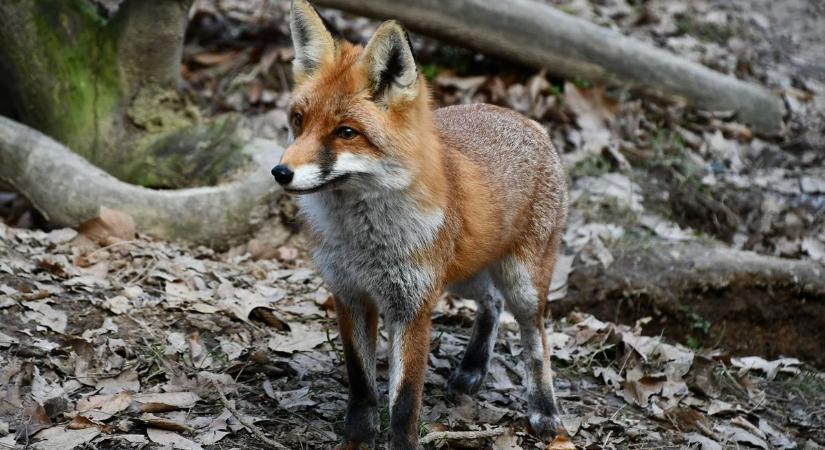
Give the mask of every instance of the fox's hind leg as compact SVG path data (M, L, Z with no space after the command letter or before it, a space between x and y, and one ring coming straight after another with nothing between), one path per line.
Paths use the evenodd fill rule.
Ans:
M527 418L529 426L536 435L543 439L553 438L561 424L554 394L550 355L544 323L544 308L551 276L558 246L558 237L554 239L538 256L531 252L526 256L518 253L507 256L496 265L492 273L497 286L504 296L507 306L519 324L526 374L528 405Z
M460 364L454 371L449 381L449 386L452 391L467 394L473 394L478 391L486 376L496 340L503 299L501 293L496 289L489 271L485 269L467 281L447 287L450 292L462 297L475 300L478 306L472 334Z

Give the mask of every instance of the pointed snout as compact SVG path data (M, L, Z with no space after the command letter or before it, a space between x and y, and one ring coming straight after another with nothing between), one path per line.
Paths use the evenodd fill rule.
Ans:
M294 172L290 168L283 164L279 164L274 167L271 171L272 175L278 183L282 185L286 185L290 183L294 176Z

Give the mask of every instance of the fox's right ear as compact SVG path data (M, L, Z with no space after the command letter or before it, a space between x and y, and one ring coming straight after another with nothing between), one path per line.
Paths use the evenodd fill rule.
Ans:
M290 27L295 53L293 64L294 79L299 83L310 76L324 64L333 62L335 53L335 32L307 0L292 0L290 19Z

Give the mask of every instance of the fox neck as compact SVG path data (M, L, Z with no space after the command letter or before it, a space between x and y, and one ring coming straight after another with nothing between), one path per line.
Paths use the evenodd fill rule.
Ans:
M420 81L422 92L411 107L396 120L399 126L395 127L400 137L397 144L399 153L403 155L404 164L411 179L408 186L403 193L414 198L422 211L443 210L448 206L448 189L449 181L445 163L447 156L435 123L429 101L428 90L423 80Z

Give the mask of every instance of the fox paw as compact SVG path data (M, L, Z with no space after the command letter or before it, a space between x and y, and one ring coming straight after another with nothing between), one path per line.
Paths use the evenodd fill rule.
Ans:
M477 369L475 370L466 370L459 368L454 371L449 380L448 385L451 392L469 395L472 395L478 392L483 383L486 374L486 370Z
M563 425L558 414L547 414L539 412L533 412L527 417L529 431L534 435L546 442L547 442L555 438L559 433L564 431Z

